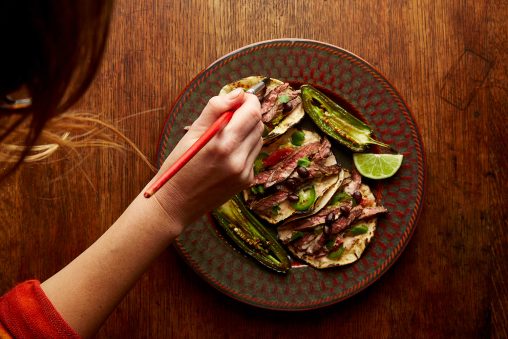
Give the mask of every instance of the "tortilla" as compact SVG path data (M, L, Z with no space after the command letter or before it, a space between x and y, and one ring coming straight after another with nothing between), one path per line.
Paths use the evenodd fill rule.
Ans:
M285 133L290 128L300 122L305 115L302 104L300 103L267 133L263 138L264 143L269 143L274 141L279 136ZM249 76L224 86L220 91L219 95L224 95L237 88L242 88L246 90L265 79L263 76ZM276 79L270 78L265 91L267 93L273 89L283 84L283 82ZM286 92L293 90L289 87L286 91L282 92L282 96Z
M292 230L284 224L278 227L278 236L280 240L284 242L291 253L296 257L307 263L313 267L320 269L346 265L354 262L359 259L374 235L376 229L377 219L375 216L367 219L354 221L348 229L338 234L344 238L342 245L344 249L342 253L338 258L320 253L311 253L307 250L304 250L298 246L298 240L290 240L298 234L301 238L307 234L317 233L323 229L323 224L318 225L310 229L303 230ZM375 207L376 203L375 198L370 189L367 185L361 184L359 190L364 198L370 202L369 207ZM367 227L367 232L355 236L348 231L358 225L363 225ZM336 192L343 192L344 186ZM349 177L349 172L346 176ZM297 233L303 233L303 235Z

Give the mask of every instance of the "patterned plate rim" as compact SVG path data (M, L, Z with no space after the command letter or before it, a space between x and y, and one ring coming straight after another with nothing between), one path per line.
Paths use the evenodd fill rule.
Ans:
M232 290L206 272L196 263L177 238L174 242L174 246L179 254L199 276L220 292L238 301L260 308L277 311L303 311L312 310L336 304L357 294L367 288L376 281L397 261L409 242L414 232L422 210L426 187L426 159L422 139L416 123L408 106L393 84L386 79L384 75L368 62L362 58L347 50L324 42L308 39L289 39L275 39L262 41L244 46L221 57L197 74L186 86L181 92L171 107L170 112L166 118L159 137L156 162L159 168L164 160L162 154L167 145L167 138L170 134L176 117L175 108L185 102L187 96L216 69L233 59L259 49L284 46L299 45L305 48L314 48L336 54L347 55L349 60L365 69L374 77L380 79L384 87L395 99L405 117L411 121L410 128L413 140L415 140L418 163L417 195L414 209L405 232L401 235L401 240L390 256L373 272L364 280L350 288L327 298L304 304L298 303L290 304L286 303L270 302L259 300L251 296L244 295Z

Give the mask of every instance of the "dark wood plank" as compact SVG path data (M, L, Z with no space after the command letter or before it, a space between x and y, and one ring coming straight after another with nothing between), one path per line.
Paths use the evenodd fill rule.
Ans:
M345 48L367 60L391 81L406 100L420 129L427 157L427 181L425 205L418 227L408 247L396 264L376 283L358 295L340 304L318 311L290 314L255 309L227 298L199 279L170 248L157 260L102 328L97 337L186 337L193 338L234 337L250 338L265 337L423 337L507 337L506 226L507 139L505 135L508 100L508 4L501 0L485 2L477 1L258 1L130 1L122 0L117 3L107 52L101 71L92 87L76 109L98 113L115 122L150 158L154 158L159 134L170 106L184 87L199 71L224 54L248 44L267 39L289 37L315 39ZM27 166L3 183L0 193L0 292L4 292L17 282L34 277L46 279L96 240L120 214L151 176L150 170L132 152L122 153L112 150L84 150L80 156L54 162Z

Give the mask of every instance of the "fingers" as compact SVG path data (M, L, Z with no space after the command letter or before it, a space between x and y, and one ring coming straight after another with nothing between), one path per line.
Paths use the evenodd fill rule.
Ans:
M255 95L251 94L244 94L245 100L242 106L237 109L231 120L228 124L224 129L224 133L232 134L232 136L237 138L241 140L260 122L261 118L261 110L259 101Z
M200 115L196 120L193 125L197 127L207 128L214 122L223 114L228 111L237 109L239 107L246 101L246 96L244 92L241 88L238 88L225 95L221 96L215 96L210 99Z
M250 152L247 157L245 164L244 172L243 175L245 179L246 177L249 184L254 180L253 165L255 160L259 154L263 145L262 138L261 136L264 129L264 126L262 122L260 122L261 128L258 140L257 140L255 145L250 151Z
M204 166L211 164L221 169L219 173L228 179L232 186L236 180L237 185L246 186L252 179L252 169L253 163L262 146L262 134L264 130L264 125L261 121L261 110L259 101L255 95L244 93L241 89L236 93L231 93L225 96L215 97L210 100L200 116L193 125L191 131L185 136L194 135L198 136L224 113L229 110L235 110L232 119L222 130L218 132L197 157L201 159Z
M221 154L225 156L229 156L235 168L240 169L242 174L246 160L252 149L260 141L264 130L264 126L260 119L261 117L259 100L253 94L244 94L246 99L242 106L236 110L230 122L214 137L213 152L217 154Z
M239 143L233 154L231 154L233 166L242 170L239 171L240 179L244 185L250 184L253 178L253 164L263 145L262 138L262 134L264 130L264 124L260 121L259 121L241 143Z
M264 127L263 122L259 121L250 132L238 146L236 150L237 154L243 154L244 156L242 159L246 166L252 167L252 163L255 162L251 158L252 151L259 145L257 144L262 144L262 134ZM258 155L254 154L254 159Z

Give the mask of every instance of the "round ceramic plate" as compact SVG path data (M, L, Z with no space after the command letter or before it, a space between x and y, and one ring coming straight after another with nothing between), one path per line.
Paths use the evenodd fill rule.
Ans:
M295 84L309 83L339 98L375 130L375 137L391 145L404 155L404 162L395 177L377 182L368 182L378 199L389 210L389 214L379 218L375 237L358 261L348 266L323 270L319 270L306 266L291 269L287 274L274 273L258 264L235 249L218 231L212 218L208 215L187 227L175 242L178 251L195 272L213 286L227 295L245 303L264 308L278 310L305 310L323 307L343 300L354 295L378 279L397 259L407 244L415 228L422 203L424 184L424 164L423 146L415 123L408 108L394 87L376 70L362 59L343 49L316 41L290 39L267 41L244 47L219 59L195 77L176 101L168 117L161 135L158 152L159 167L184 133L184 126L189 125L196 119L210 98L218 93L223 85L250 75L265 75Z

